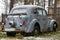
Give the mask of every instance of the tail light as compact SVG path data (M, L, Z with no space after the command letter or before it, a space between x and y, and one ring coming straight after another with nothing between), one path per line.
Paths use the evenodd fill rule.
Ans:
M6 24L6 20L2 20L2 25L5 25Z
M25 23L25 20L22 20L22 25L26 24Z

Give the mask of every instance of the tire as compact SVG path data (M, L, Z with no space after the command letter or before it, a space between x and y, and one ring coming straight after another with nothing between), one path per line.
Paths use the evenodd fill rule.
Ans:
M57 25L56 21L53 25L53 31L56 32Z
M9 36L16 36L16 33L14 32L7 32L6 35Z
M32 32L28 33L23 33L24 36L30 36L39 35L40 31L40 27L39 24L36 23ZM36 29L37 32L35 32Z
M40 29L37 24L36 26L35 24L34 29L32 34L38 36L40 32Z

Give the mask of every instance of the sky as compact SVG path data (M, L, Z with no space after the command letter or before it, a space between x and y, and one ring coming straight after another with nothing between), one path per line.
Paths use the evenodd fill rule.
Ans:
M5 6L3 1L1 0L0 1L0 17L2 12L3 14L5 10Z
M3 13L5 13L5 7L6 7L4 2L3 1L5 0L0 0L0 23L2 18L1 15ZM10 1L8 0L8 4Z
M0 1L0 23L2 20L1 14L4 13L5 9L5 6L3 1L1 0Z
M2 13L5 13L5 9L6 7L4 2L2 1L4 0L0 0L0 17ZM8 0L8 4L10 1Z

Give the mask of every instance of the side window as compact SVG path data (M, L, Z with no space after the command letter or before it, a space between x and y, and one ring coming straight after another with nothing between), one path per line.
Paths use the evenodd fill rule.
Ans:
M43 10L43 15L46 16L46 12L47 11Z
M38 14L38 15L42 15L42 10L40 9L37 10Z

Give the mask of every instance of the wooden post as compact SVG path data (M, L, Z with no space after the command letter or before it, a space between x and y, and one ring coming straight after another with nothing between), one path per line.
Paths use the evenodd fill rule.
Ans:
M44 4L44 9L45 7L45 0L43 0Z
M48 14L49 14L50 2L50 0L48 0Z
M55 0L54 5L54 14L56 14L56 12L57 0Z

